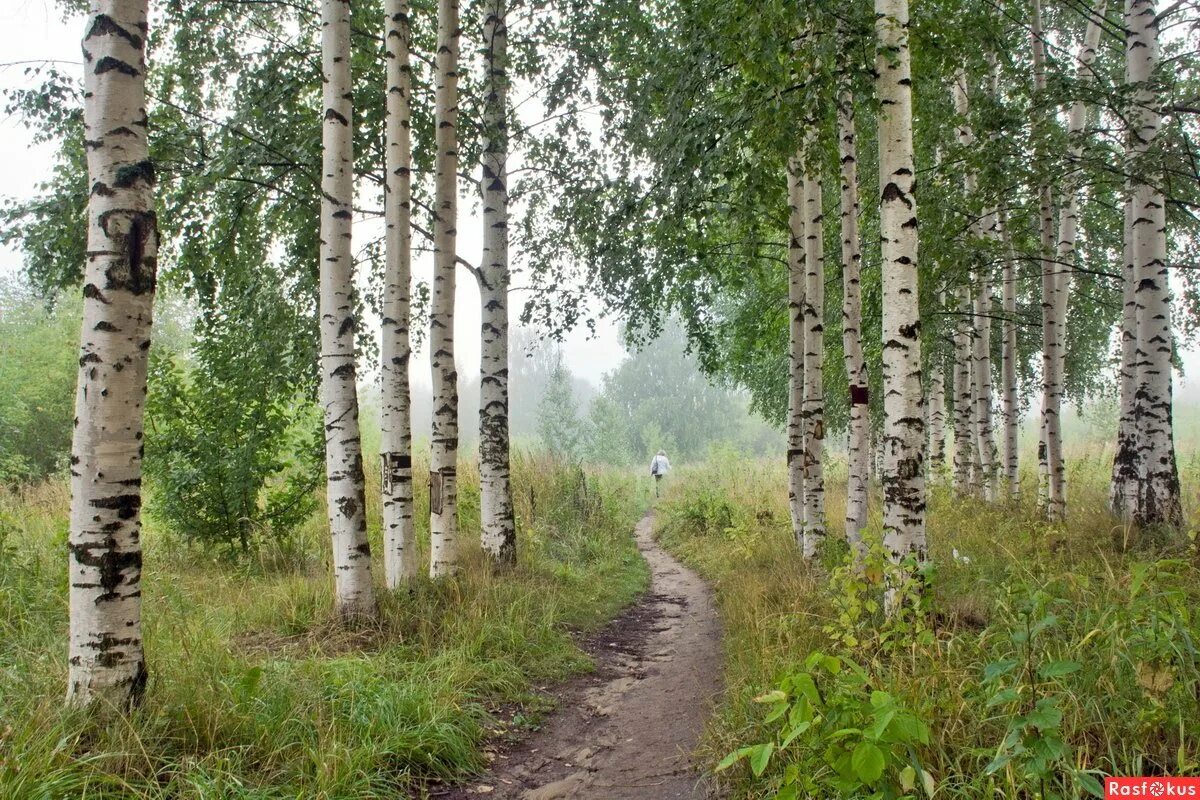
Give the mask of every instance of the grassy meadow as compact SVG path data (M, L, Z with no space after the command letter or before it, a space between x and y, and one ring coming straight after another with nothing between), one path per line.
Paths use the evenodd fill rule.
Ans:
M8 800L75 798L249 799L418 797L430 781L464 776L482 765L482 743L499 728L489 711L510 702L536 702L535 687L589 669L570 632L599 627L643 589L648 575L629 534L644 497L626 477L610 473L582 474L578 468L517 456L514 467L521 560L513 575L492 576L476 545L468 545L464 574L439 586L422 580L411 593L380 593L381 615L375 627L346 631L333 619L330 559L322 508L294 539L264 545L252 560L232 561L189 546L149 516L144 537L144 634L151 675L144 702L129 718L91 718L64 710L67 615L66 556L68 488L60 481L0 492L0 796ZM463 466L460 492L463 541L478 541L478 479L473 467ZM417 517L422 546L428 548L428 496L418 480ZM368 496L373 544L379 546L378 487Z
M787 510L786 477L782 463L721 459L676 473L658 514L657 535L665 545L714 583L726 629L726 695L708 731L703 753L711 766L740 747L745 757L721 773L734 798L799 797L1075 798L1097 796L1103 775L1200 775L1200 618L1200 564L1193 535L1169 539L1127 529L1105 511L1110 453L1075 449L1069 468L1069 521L1055 526L1041 521L1031 500L990 505L956 497L945 481L932 485L927 519L932 561L927 616L886 623L877 604L879 576L857 577L842 542L829 542L817 568L804 565L793 542ZM826 484L831 539L841 537L845 503L845 462L834 464ZM1181 459L1187 518L1195 523L1200 461L1192 454ZM876 486L868 535L878 538L881 525ZM841 676L826 671L816 652L838 658ZM881 777L856 789L860 769ZM894 715L914 720L897 735ZM844 681L850 663L862 669L861 677ZM861 738L875 742L852 748L843 743ZM1035 487L1027 481L1021 497L1032 498ZM824 707L816 719L804 707ZM804 731L788 741L789 727Z

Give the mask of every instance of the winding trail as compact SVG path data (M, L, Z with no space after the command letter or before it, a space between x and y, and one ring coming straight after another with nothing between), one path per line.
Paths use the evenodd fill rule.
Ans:
M641 600L585 644L597 662L597 672L568 682L558 694L559 708L540 729L507 751L496 752L490 772L441 796L464 800L481 796L519 800L704 800L717 797L692 758L720 685L721 629L710 589L699 576L661 549L651 538L652 515L645 515L635 529L638 546L651 569L651 586Z

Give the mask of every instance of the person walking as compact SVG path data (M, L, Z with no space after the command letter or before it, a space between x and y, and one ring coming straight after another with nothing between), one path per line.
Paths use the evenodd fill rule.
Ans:
M659 450L657 454L653 457L650 467L650 473L654 477L656 497L660 496L660 486L663 476L670 470L671 466L664 450Z

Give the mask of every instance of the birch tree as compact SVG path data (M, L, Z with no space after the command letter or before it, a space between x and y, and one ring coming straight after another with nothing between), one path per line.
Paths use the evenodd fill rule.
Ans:
M385 573L388 587L395 589L414 579L418 573L413 502L411 411L409 373L410 360L411 208L411 108L410 29L408 0L387 0L385 7L385 53L387 77L385 140L385 207L386 241L381 358L382 392L382 494Z
M845 533L847 540L857 550L861 549L861 532L867 524L869 463L869 398L868 377L862 344L861 248L859 237L859 212L857 161L857 139L853 98L849 91L844 90L839 94L837 110L841 191L840 196L840 223L843 290L842 334L845 365L849 386L848 467Z
M805 270L804 194L801 162L798 156L789 160L786 171L789 212L788 275L789 363L787 432L788 444L787 461L789 485L789 507L793 531L798 546L803 549L805 524L804 447L804 304Z
M67 703L80 707L100 701L124 708L140 699L148 679L141 634L141 520L142 442L148 358L157 270L158 232L154 203L155 173L147 142L145 45L148 33L146 0L94 0L89 5L84 40L84 135L89 183L83 317L70 473L72 493L68 553L70 629Z
M1000 224L1006 252L1002 268L1001 302L1003 311L1001 357L1001 416L1004 446L1004 475L1009 497L1015 499L1020 494L1019 473L1019 421L1017 367L1017 333L1016 312L1017 288L1016 259L1006 221L1001 217Z
M971 326L972 306L969 287L961 287L955 291L957 317L954 336L953 388L954 396L954 488L960 494L971 494L977 492L972 419L974 409L973 396L974 381L972 372L973 358Z
M1179 479L1174 448L1172 410L1172 360L1173 338L1167 267L1166 203L1159 182L1149 176L1156 173L1161 122L1155 72L1159 66L1159 21L1154 0L1125 0L1126 49L1126 80L1132 92L1128 173L1131 177L1132 207L1131 231L1137 314L1135 414L1138 434L1137 448L1140 483L1134 521L1144 525L1163 524L1178 528L1182 523Z
M350 56L350 9L348 0L321 0L321 42L323 93L321 213L320 224L320 269L321 397L324 413L328 519L331 530L336 603L339 614L346 618L374 615L375 609L366 526L365 488L357 403L355 340L356 325L353 289L352 220L353 182L352 114Z
M1057 316L1060 308L1066 308L1058 299L1060 289L1059 268L1055 261L1055 234L1053 201L1050 183L1045 176L1045 152L1034 154L1043 172L1037 188L1039 211L1039 253L1041 265L1042 347L1042 399L1039 447L1039 504L1051 521L1061 519L1065 509L1064 483L1065 473L1061 436L1061 417L1062 379L1059 373L1062 346L1061 335L1065 329ZM1033 0L1030 33L1034 78L1035 97L1044 104L1047 87L1046 50L1040 0ZM1044 129L1052 124L1044 111L1037 111L1033 122L1035 133L1045 133ZM1038 151L1044 150L1044 145L1038 144Z
M989 501L995 498L995 476L991 427L991 379L990 350L991 308L989 283L985 266L978 264L972 275L977 291L972 298L964 292L965 301L962 310L971 314L969 337L970 353L970 378L963 399L968 405L964 412L964 422L970 425L976 459L972 464L974 474L973 489ZM955 109L960 119L956 129L956 135L965 152L975 146L975 136L968 119L970 110L966 71L960 69L956 74L952 92ZM985 227L995 227L982 222L995 216L986 214L981 219L972 221L970 228L976 247L985 234ZM977 193L977 179L973 171L968 168L963 175L965 193L969 198Z
M508 381L509 359L508 327L509 247L508 236L507 143L507 31L506 0L490 0L485 4L484 47L486 83L482 124L484 140L482 163L483 225L483 259L478 274L482 307L482 339L480 392L481 546L498 564L515 562L516 534L510 476L509 405Z
M430 339L434 405L433 414L431 471L430 479L431 551L430 576L436 578L451 574L458 569L457 508L458 396L454 341L454 305L455 293L458 147L457 138L458 91L459 9L457 0L438 0L435 105L435 138L434 281L430 321Z
M925 439L921 374L917 212L914 183L911 69L909 46L909 13L907 0L876 0L876 90L880 103L878 126L880 193L880 223L884 301L882 318L884 410L884 467L882 477L884 500L884 545L894 562L913 557L918 565L926 560L924 455Z
M806 560L814 557L825 537L823 456L824 418L823 362L824 280L822 185L818 167L810 167L803 180L805 255L803 319L804 333L803 360L803 412L804 524L803 553Z
M1138 512L1139 469L1137 403L1136 398L1138 371L1137 350L1137 284L1133 250L1133 198L1131 194L1125 201L1123 211L1122 317L1120 327L1118 379L1119 383L1119 417L1109 498L1110 509L1118 516L1127 519L1130 515Z
M1044 339L1043 422L1046 456L1048 513L1051 519L1062 519L1066 512L1065 462L1062 450L1061 411L1065 377L1067 304L1073 275L1079 210L1078 167L1082 160L1084 131L1087 117L1087 104L1077 99L1070 108L1067 127L1069 168L1062 189L1063 200L1060 212L1052 273L1054 284L1049 301L1052 322L1054 335ZM1095 76L1092 69L1101 30L1099 20L1104 18L1106 0L1099 0L1089 16L1084 38L1076 55L1078 81L1082 86L1090 83ZM1044 45L1041 36L1040 7L1035 5L1035 55L1039 63L1039 89L1045 89ZM1053 224L1046 219L1046 201L1040 203L1041 218L1040 237L1044 251L1047 235L1053 235ZM1048 268L1043 264L1043 282Z

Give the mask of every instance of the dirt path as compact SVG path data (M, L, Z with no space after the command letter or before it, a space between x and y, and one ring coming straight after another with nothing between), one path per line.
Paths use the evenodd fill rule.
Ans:
M637 543L652 572L651 587L641 601L586 643L598 666L596 673L570 682L558 693L559 708L540 729L510 749L496 753L491 772L437 797L464 800L483 796L519 800L701 800L717 796L702 779L692 757L720 684L721 632L711 592L703 581L655 544L651 535L652 516L646 515L636 526Z

